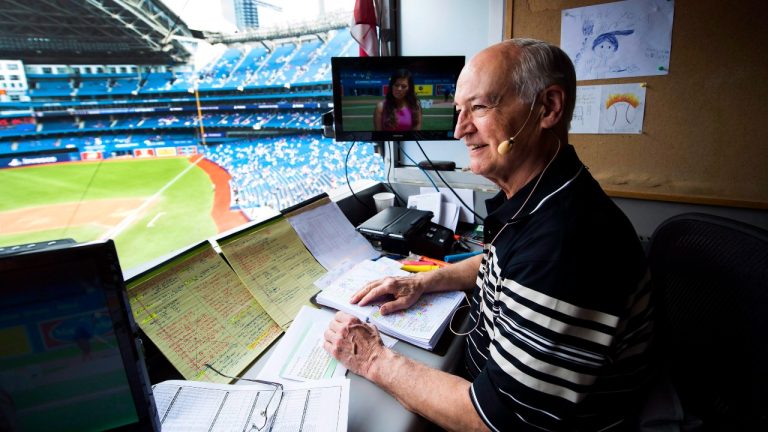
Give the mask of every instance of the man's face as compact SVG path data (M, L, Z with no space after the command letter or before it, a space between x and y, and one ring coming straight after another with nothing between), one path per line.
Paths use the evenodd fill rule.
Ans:
M499 144L518 132L523 125L529 113L530 105L525 104L508 88L508 67L500 60L502 53L485 50L472 59L459 76L455 98L456 108L459 113L454 137L463 139L468 150L472 172L481 175L498 184L508 178L514 169L514 161L516 157L516 148L504 155L500 155L497 151ZM520 145L534 124L527 124L524 131L519 136L518 143L514 147Z

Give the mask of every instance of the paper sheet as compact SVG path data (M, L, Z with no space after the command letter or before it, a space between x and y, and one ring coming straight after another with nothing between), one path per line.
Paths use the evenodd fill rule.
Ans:
M569 133L612 134L641 134L643 127L646 100L646 87L639 83L625 84L578 86L576 103Z
M474 214L471 212L474 211L474 193L472 189L453 188L456 193L464 202L469 208L469 209L462 204L451 191L450 189L441 187L439 190L442 195L442 201L452 203L459 207L459 220L470 223L474 223ZM420 187L420 194L424 194L434 190L434 188L428 187Z
M334 317L336 311L303 307L286 333L279 342L257 376L257 379L285 383L293 381L307 381L343 377L348 369L339 363L323 349L324 338L323 334ZM396 339L382 334L382 339L385 346L391 347L396 343Z
M440 219L438 223L440 225L449 228L455 232L458 224L459 216L460 211L457 205L451 202L441 202L441 210Z
M323 348L323 334L334 315L332 311L309 308L305 306L300 311L294 320L291 326L275 348L267 362L258 374L257 379L281 382L288 380L297 381L308 381L331 378L343 377L347 369L330 356Z
M336 203L327 198L313 204L310 209L302 209L286 215L289 222L312 254L323 267L329 271L349 268L357 262L378 257L380 253L360 234L344 215Z
M222 252L252 294L270 315L285 330L304 304L310 305L309 299L318 291L313 282L325 274L325 270L308 251L286 218L279 218L247 231L240 235L225 239L219 242Z
M129 284L127 292L135 320L184 378L223 383L231 380L210 372L203 364L209 363L224 373L230 375L237 375L259 356L283 331L256 301L241 281L209 244L205 244L193 249L166 265Z
M627 0L623 1L562 10L561 15L561 36L560 47L567 53L574 63L578 80L584 80L668 74L671 51L671 40L674 10L674 0Z
M434 192L432 193L422 193L418 195L412 195L408 197L407 208L426 211L430 211L434 214L431 220L434 223L439 223L441 212L441 192Z
M282 393L271 386L249 383L241 385L214 384L191 381L166 381L153 386L153 392L163 432L230 431L254 430L289 431L306 430L329 431L346 431L349 406L349 379L337 379L285 385Z

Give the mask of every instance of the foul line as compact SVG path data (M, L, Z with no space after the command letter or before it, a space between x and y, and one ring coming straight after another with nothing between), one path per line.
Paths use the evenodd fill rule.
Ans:
M144 202L142 205L135 209L118 224L103 235L100 240L112 239L118 235L130 225L137 218L139 214L161 195L166 190L176 182L189 171L196 166L204 157L200 157L199 159L185 169Z

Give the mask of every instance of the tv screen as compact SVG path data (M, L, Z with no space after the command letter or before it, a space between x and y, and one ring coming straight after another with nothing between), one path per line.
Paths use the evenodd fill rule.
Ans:
M410 57L335 57L331 59L333 80L334 118L335 140L340 141L452 140L456 117L453 103L456 81L465 61L464 56L414 56Z
M0 430L46 431L53 430L92 431L101 430L144 431L160 429L148 380L135 339L135 329L125 297L122 275L112 240L106 242L75 246L0 257L0 404Z

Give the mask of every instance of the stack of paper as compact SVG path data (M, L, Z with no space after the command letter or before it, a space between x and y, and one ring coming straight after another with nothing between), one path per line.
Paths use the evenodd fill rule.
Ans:
M413 195L408 198L408 208L412 208L432 211L434 215L432 222L450 229L456 231L457 225L460 220L471 223L474 221L473 208L473 191L468 189L455 189L452 191L446 188L439 188L437 193L432 188L422 187L419 195ZM459 196L464 203L459 200Z
M350 297L368 282L387 276L409 276L407 272L400 270L400 263L386 258L375 261L366 260L356 265L320 292L316 298L317 303L352 314L360 319L375 324L382 332L430 351L434 348L464 296L462 292L456 291L423 295L416 303L406 310L383 316L378 309L383 301L365 306L349 304Z
M165 381L153 386L153 394L162 426L162 432L229 431L240 431L263 430L273 431L289 430L346 431L349 405L349 381L345 379L336 379L288 385L281 388L265 384L245 385L214 384L191 381Z

